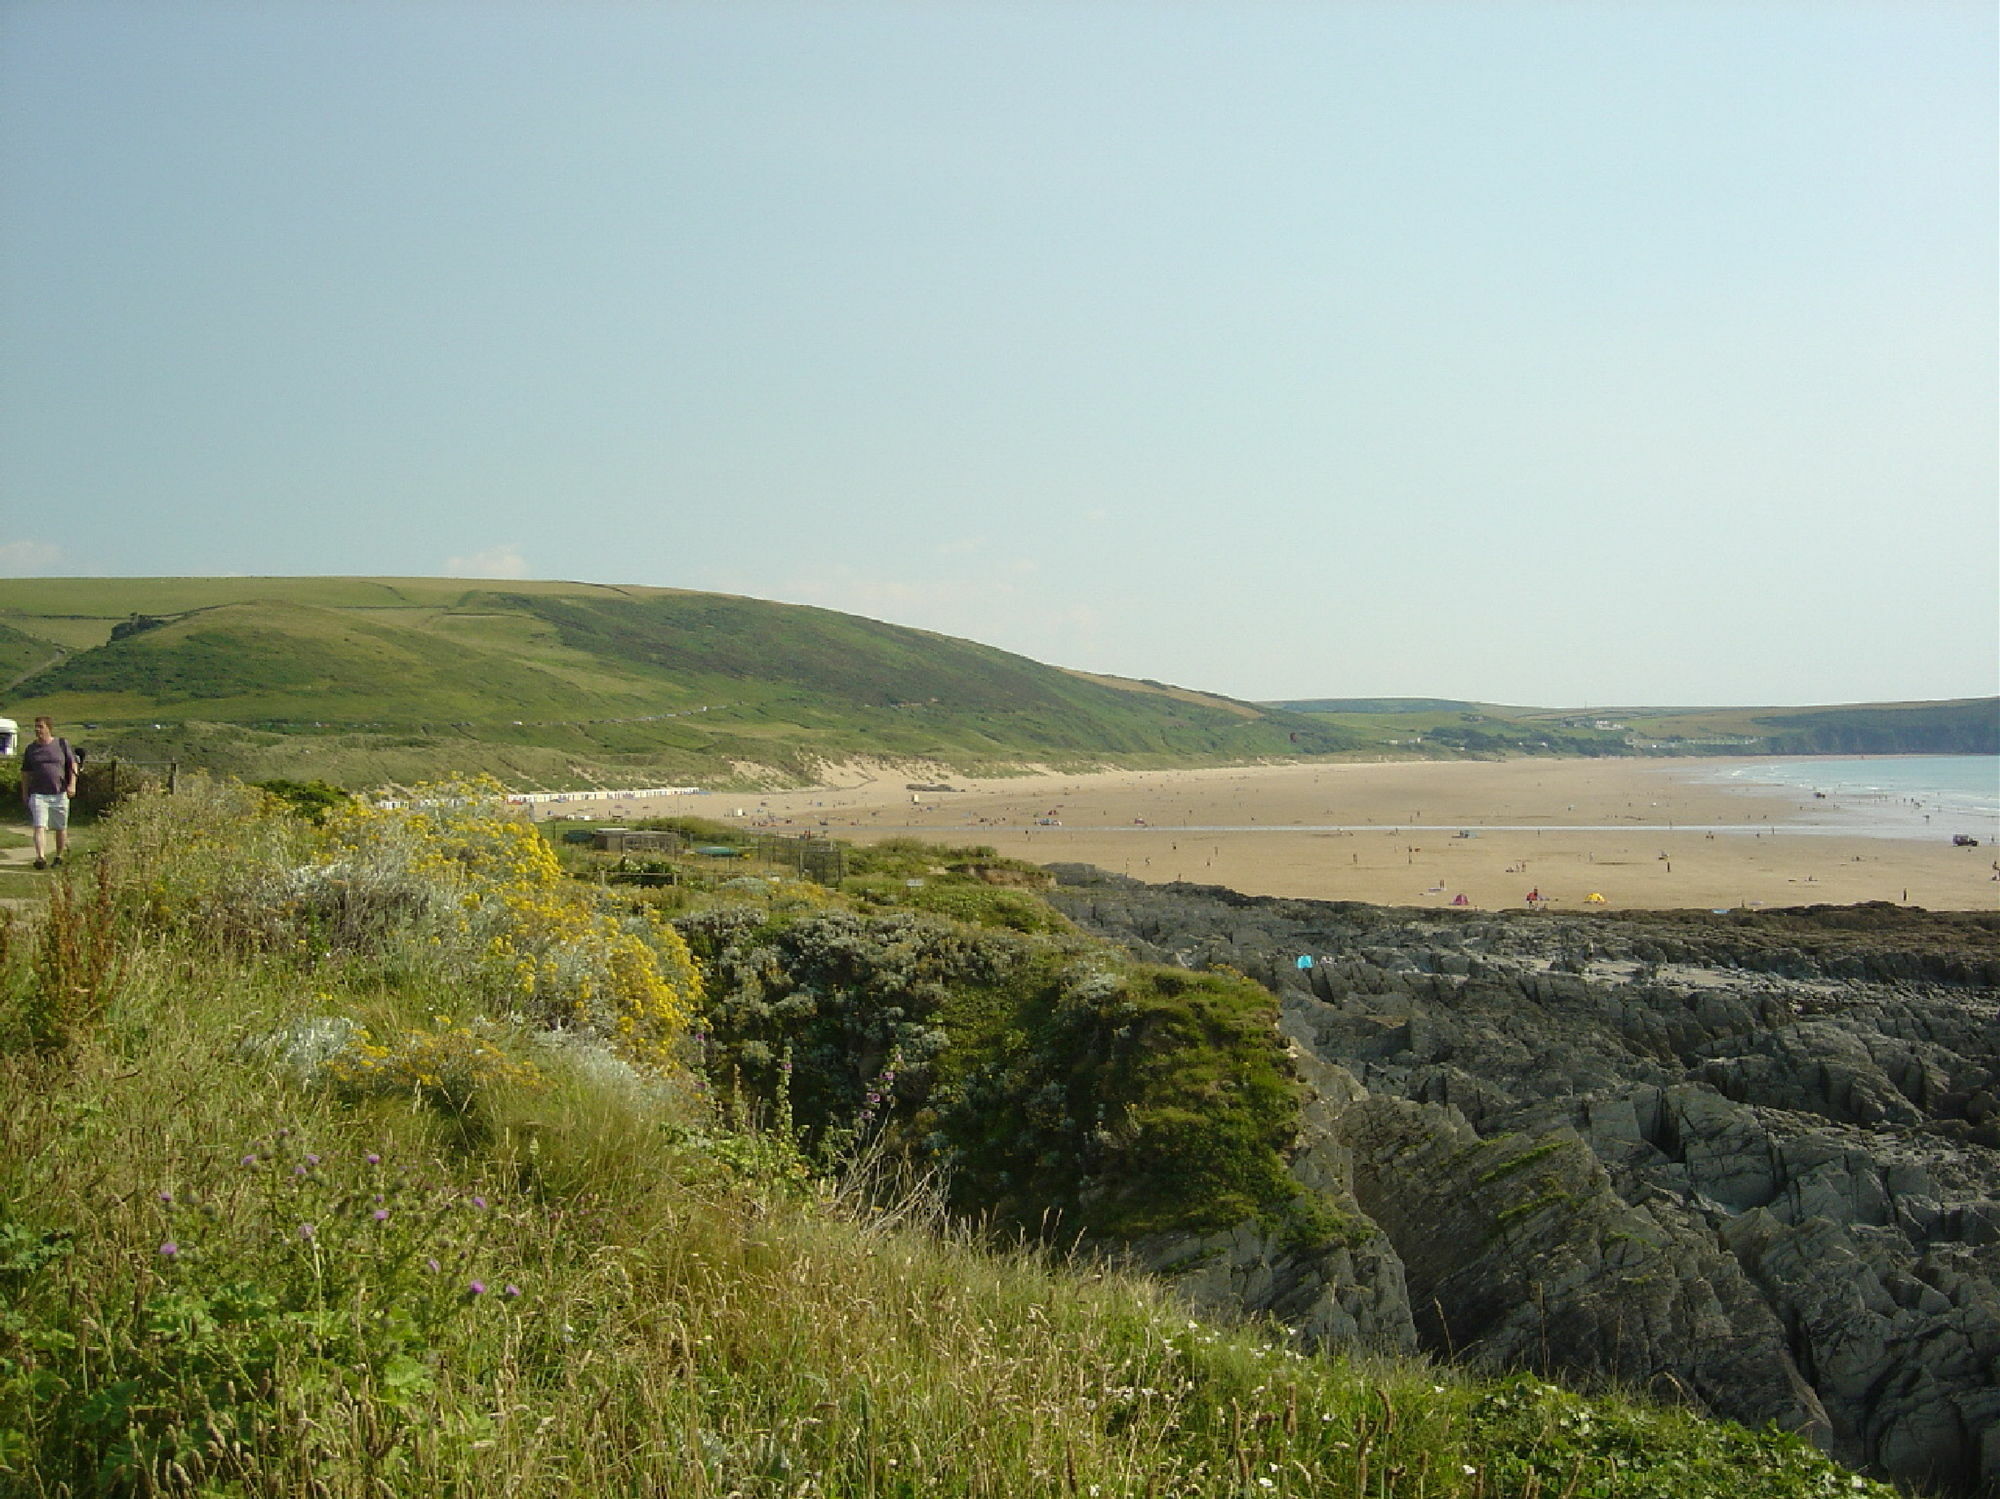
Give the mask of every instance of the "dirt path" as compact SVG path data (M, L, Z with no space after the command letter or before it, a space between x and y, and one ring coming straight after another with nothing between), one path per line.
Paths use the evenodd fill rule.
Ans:
M29 869L32 864L34 852L31 844L24 844L19 846L0 847L0 870ZM39 907L46 902L41 896L0 896L0 906L12 910L25 910Z

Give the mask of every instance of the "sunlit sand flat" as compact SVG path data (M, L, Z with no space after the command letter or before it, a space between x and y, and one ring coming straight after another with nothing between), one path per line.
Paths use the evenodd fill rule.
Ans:
M1610 907L1706 908L1890 901L1937 909L2000 910L1993 829L1923 822L1921 809L1812 798L1773 785L1716 784L1717 760L1348 763L984 778L874 771L830 774L827 788L767 795L727 794L624 807L624 814L691 812L864 841L910 835L986 846L1039 863L1081 861L1152 882L1188 880L1255 894L1410 905L1519 906L1532 890L1560 908ZM1956 831L1981 838L1978 848L1953 846ZM958 789L912 792L910 782Z

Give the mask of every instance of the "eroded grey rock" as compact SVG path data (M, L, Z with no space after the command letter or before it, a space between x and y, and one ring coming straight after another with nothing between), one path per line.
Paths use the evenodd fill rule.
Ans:
M1713 917L1698 913L1442 913L1244 897L1231 892L1070 874L1055 899L1080 923L1158 961L1232 965L1272 986L1314 1094L1300 1179L1348 1192L1393 1249L1417 1339L1429 1350L1584 1378L1614 1377L1740 1420L1806 1429L1843 1460L1946 1491L2000 1495L2000 916L1860 907Z

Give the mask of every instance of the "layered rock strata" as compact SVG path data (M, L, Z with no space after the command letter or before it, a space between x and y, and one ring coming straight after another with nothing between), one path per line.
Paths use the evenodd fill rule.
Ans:
M1082 925L1157 961L1232 966L1272 986L1313 1098L1295 1173L1366 1217L1369 1229L1347 1263L1258 1281L1254 1246L1211 1246L1206 1295L1226 1295L1235 1273L1255 1304L1284 1316L1286 1297L1315 1311L1305 1334L1327 1341L1417 1342L1434 1353L1638 1386L1734 1419L1809 1432L1840 1459L1924 1486L1966 1494L2000 1494L2000 917L1868 907L1749 913L1436 912L1253 898L1197 886L1156 887L1062 867L1055 902Z

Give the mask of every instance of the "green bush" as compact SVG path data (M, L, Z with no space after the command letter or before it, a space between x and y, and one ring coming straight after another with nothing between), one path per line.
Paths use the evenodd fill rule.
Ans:
M852 875L841 883L841 890L871 906L909 908L977 926L1034 934L1052 934L1074 930L1070 922L1032 892L989 884L973 879L932 878L915 885L893 877Z
M298 781L283 779L273 779L253 783L283 802L296 814L317 825L323 824L330 813L354 800L351 792L322 780Z
M916 1164L947 1169L954 1206L1038 1231L1120 1238L1176 1229L1205 1231L1256 1218L1289 1229L1313 1223L1284 1164L1298 1126L1298 1092L1284 1062L1271 994L1241 976L1141 967L1085 942L983 930L908 911L869 916L844 911L768 919L742 911L716 911L677 922L708 975L708 1011L701 1035L705 1068L717 1087L745 1087L772 1112L783 1094L811 1149L836 1155L866 1136Z

